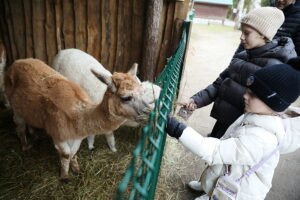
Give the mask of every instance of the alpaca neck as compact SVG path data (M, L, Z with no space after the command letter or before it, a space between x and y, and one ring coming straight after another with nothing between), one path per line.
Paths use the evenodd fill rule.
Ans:
M78 127L82 130L77 133L81 132L84 136L85 136L97 134L100 134L115 130L121 126L125 121L126 120L124 117L116 116L110 108L111 105L109 103L111 93L107 92L106 92L102 101L100 104L93 106L85 111L87 112L81 112L83 116L79 117L83 120L79 120Z

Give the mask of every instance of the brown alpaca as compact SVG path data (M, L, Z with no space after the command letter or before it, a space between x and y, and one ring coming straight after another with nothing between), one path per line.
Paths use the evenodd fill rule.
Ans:
M5 91L14 112L17 125L17 130L22 137L25 138L25 122L31 126L45 129L48 134L52 137L55 147L60 155L61 165L61 179L67 179L70 164L73 171L78 173L79 171L76 155L82 140L89 135L96 134L103 134L116 129L127 119L135 120L139 118L145 106L143 102L140 98L144 90L134 77L138 68L134 67L127 73L114 73L112 77L93 70L94 75L108 86L102 102L98 105L92 103L85 91L75 84L69 81L64 77L41 61L37 59L22 59L16 61L10 66L5 74ZM26 141L22 140L23 145L27 145Z

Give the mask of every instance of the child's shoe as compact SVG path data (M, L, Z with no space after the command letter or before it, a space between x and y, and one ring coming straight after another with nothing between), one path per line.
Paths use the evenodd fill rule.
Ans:
M206 194L205 194L201 195L201 196L196 198L195 200L209 200L209 196Z
M190 181L188 184L188 186L192 189L196 191L201 191L199 192L203 191L203 189L201 183L202 182L196 181Z

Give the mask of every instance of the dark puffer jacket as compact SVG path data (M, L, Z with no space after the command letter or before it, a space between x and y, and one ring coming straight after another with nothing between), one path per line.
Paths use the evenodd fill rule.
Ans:
M280 27L275 36L275 38L284 36L285 37L289 37L293 40L297 54L300 56L300 7L297 7L293 4L289 6L282 10L283 11L285 16L285 20L282 26Z
M245 92L246 81L250 74L251 74L262 67L278 64L285 63L291 58L296 57L296 54L293 43L290 38L282 37L274 40L261 47L243 51L235 55L231 61L229 67L225 69L213 83L203 90L202 90L191 97L195 102L199 108L207 105L215 101L211 112L211 116L223 124L228 126L234 122L244 111L244 106L243 95Z

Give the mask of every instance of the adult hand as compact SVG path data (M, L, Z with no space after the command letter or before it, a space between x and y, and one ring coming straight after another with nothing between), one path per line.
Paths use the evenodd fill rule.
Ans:
M188 102L188 104L187 102L184 106L187 110L194 111L197 107L196 103L195 102L191 97Z
M186 128L186 124L185 126L184 124L179 122L174 118L168 116L167 118L167 122L166 131L167 132L169 136L174 137L178 139L182 134L183 130Z

